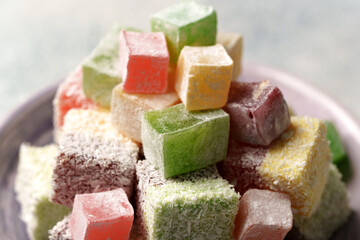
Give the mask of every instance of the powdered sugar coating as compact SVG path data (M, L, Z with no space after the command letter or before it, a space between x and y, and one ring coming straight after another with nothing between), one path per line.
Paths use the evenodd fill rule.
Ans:
M185 46L182 50L182 54L186 57L186 61L196 66L231 66L233 65L233 61L229 55L227 53L224 47L220 44L217 44L213 46L199 46L195 47Z
M291 209L291 203L290 198L288 195L281 193L267 190L249 189L242 197L240 201L239 210L236 220L236 229L235 233L236 239L249 240L260 240L264 239L283 240L288 232L291 230L293 222L293 215Z
M130 138L138 142L142 142L141 137L141 122L142 114L148 111L153 110L159 110L173 105L179 102L180 100L175 92L168 92L164 94L128 94L123 91L121 85L119 85L114 88L112 96L111 107L111 121L114 126L120 131L125 134Z
M122 81L119 71L119 34L121 30L137 31L136 29L124 27L118 24L114 24L108 33L103 38L88 58L84 60L82 65L83 75L83 85L82 83L83 90L86 96L103 107L108 108L110 107L112 89Z
M200 20L205 17L212 13L214 11L213 7L209 6L204 6L200 5L195 2L191 1L187 1L189 2L183 2L173 6L167 8L153 15L153 17L165 20L170 23L178 26L187 25Z
M213 7L200 5L193 1L185 1L172 6L171 6L156 13L150 17L151 29L152 32L164 32L166 36L170 55L170 61L175 64L182 48L185 46L209 46L215 44L217 28L217 18L216 13Z
M169 108L144 113L142 119L142 128L141 132L144 151L146 158L159 169L161 170L166 178L174 176L207 167L226 158L226 152L228 143L229 129L229 116L221 109L202 111L196 111L188 112L182 103Z
M119 71L123 80L122 85L125 92L130 93L144 94L165 93L167 90L167 82L169 62L169 55L165 36L163 32L142 33L126 31L121 31L119 41Z
M232 82L230 88L227 104L223 109L230 115L231 129L231 137L241 142L242 142L254 145L261 145L265 146L269 144L283 133L290 123L290 117L287 104L280 90L268 81L264 81L260 82Z
M87 217L91 221L108 219L112 219L121 216L129 216L133 214L133 210L129 202L126 193L120 188L111 191L99 192L100 193L83 194L79 195L80 197L78 198L81 202L83 206L82 210Z
M225 106L229 91L232 74L233 62L222 45L218 44L212 46L203 46L199 47L185 46L181 51L177 65L175 88L186 108L188 111L196 110L217 109Z
M166 42L165 35L161 32L157 32L145 33L125 31L123 30L120 35L126 43L130 54L133 55L145 55L150 56L168 58L168 51L166 47Z
M133 222L134 216L134 211L123 189L119 188L114 190L88 194L77 194L75 198L74 204L70 220L69 226L71 234L74 239L128 239Z

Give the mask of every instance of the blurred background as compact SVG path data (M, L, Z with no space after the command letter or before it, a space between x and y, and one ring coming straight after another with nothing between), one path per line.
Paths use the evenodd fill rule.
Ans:
M324 91L342 105L346 107L359 122L360 118L360 0L354 0L294 0L290 1L282 0L220 0L197 0L201 3L214 6L218 14L218 30L238 32L244 35L245 43L244 61L256 62L274 67L296 76ZM55 0L51 1L37 0L0 0L0 122L13 110L32 95L50 84L55 83L64 77L78 65L92 50L114 22L149 30L149 15L177 2L176 0L129 1L125 0Z

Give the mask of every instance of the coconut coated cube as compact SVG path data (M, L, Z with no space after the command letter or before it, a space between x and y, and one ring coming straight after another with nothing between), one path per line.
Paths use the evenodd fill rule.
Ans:
M57 222L55 226L51 229L50 229L48 233L49 233L48 240L72 240L71 234L69 228L69 223L71 215L70 213L69 215L65 216L61 221Z
M326 128L324 123L319 119L307 117L291 117L291 123L288 129L276 140L271 145L266 147L258 146L257 147L231 142L226 160L219 165L220 172L230 183L234 184L236 189L240 189L240 191L245 191L252 187L268 189L285 193L290 196L293 210L301 216L308 217L314 213L320 202L321 196L324 190L328 175L331 158L329 144L326 138Z
M335 231L347 221L351 212L349 205L349 200L345 184L341 180L341 174L335 165L331 164L328 178L319 206L313 214L308 218L303 217L298 214L294 214L294 225L302 236L310 240L322 240L329 239Z
M76 194L90 193L111 190L117 188L123 188L130 198L132 194L135 172L135 165L138 155L139 148L137 144L119 132L111 125L109 112L103 111L72 109L66 114L62 136L59 143L59 153L56 159L52 183L53 189L51 199L53 202L65 205L71 207Z
M138 226L142 227L144 238L151 240L155 239L159 240L176 239L188 239L211 240L224 239L228 240L233 239L234 222L239 203L239 196L228 182L220 177L216 170L215 166L213 166L195 171L165 180L160 173L149 161L146 160L137 162L136 170L138 182L137 188L137 216L139 220Z
M20 218L26 225L27 232L30 239L37 240L46 240L48 236L48 231L60 220L72 210L69 208L50 202L51 188L51 182L53 171L53 167L58 150L57 146L53 144L40 147L24 143L20 145L19 156L19 162L17 168L17 174L15 180L15 187L16 197L21 207Z
M309 217L316 209L320 203L320 199L326 185L331 159L331 155L328 141L326 137L326 127L323 121L315 118L305 117L292 117L290 127L274 145L269 150L263 162L259 168L259 172L269 188L286 193L290 196L292 203L292 207L302 216Z

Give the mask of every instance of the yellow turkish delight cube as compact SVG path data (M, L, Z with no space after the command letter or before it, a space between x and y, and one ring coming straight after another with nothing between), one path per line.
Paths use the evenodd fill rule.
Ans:
M267 187L271 189L289 194L292 202L292 208L301 215L307 217L311 215L317 208L327 180L331 158L328 140L326 138L326 125L320 120L315 118L305 117L291 117L291 123L289 128L274 144L267 152L262 164L259 166L258 170Z
M196 110L215 109L223 107L226 103L232 75L233 61L221 44L215 44L217 45L204 47L191 47L187 46L182 49L177 65L175 88L179 95L187 110Z

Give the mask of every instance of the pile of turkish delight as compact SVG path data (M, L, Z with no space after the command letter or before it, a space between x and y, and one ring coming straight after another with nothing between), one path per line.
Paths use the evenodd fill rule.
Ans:
M30 239L105 239L194 239L198 240L237 239L283 239L291 236L308 239L328 239L348 219L350 211L344 178L348 177L348 159L333 123L306 116L291 116L289 108L280 89L265 79L261 82L241 82L237 80L241 74L242 36L238 33L217 33L217 14L211 6L204 6L192 1L185 1L158 12L150 17L151 33L115 24L94 50L59 86L54 102L54 123L56 144L40 147L23 144L20 150L20 159L16 181L17 196L22 207L21 218L26 223Z

